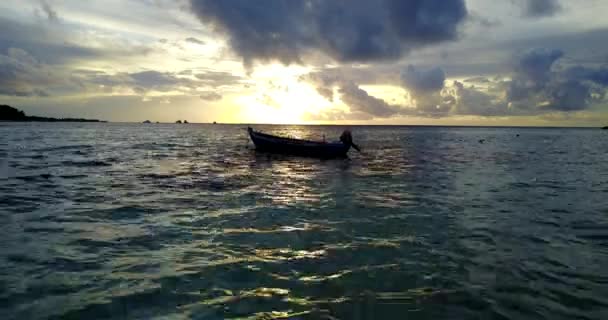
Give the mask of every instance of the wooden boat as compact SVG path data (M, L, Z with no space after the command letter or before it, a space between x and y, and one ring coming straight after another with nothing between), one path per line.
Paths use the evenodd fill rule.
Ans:
M255 131L249 126L248 132L257 150L275 153L290 154L314 157L327 158L345 157L351 146L359 151L359 147L352 142L352 136L348 130L344 132L340 138L340 142L329 142L305 140L282 137L276 136Z

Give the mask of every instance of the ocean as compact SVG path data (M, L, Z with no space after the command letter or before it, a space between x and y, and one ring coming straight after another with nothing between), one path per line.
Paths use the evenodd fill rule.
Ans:
M0 319L523 319L608 319L608 132L597 129L551 128L486 128L374 126L351 126L354 141L363 148L361 154L351 149L348 159L324 160L255 152L243 125L76 123L0 123ZM296 137L334 140L345 126L258 126L254 129Z

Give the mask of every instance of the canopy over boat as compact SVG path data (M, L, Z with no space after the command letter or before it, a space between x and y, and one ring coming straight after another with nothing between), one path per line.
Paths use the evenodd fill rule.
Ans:
M292 154L306 156L326 158L345 157L351 146L358 150L360 149L352 142L352 137L349 131L345 131L340 138L341 142L326 142L306 140L296 139L276 136L254 131L250 126L247 130L257 150L275 153Z

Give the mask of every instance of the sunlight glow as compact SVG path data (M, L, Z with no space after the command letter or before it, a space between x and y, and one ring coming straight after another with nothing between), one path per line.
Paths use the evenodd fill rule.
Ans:
M261 123L292 124L300 124L305 123L303 116L306 112L316 112L331 107L331 103L322 98L310 84L300 80L300 76L310 72L310 68L299 66L285 66L277 64L260 67L250 76L257 82L257 92L253 95L238 97L236 102L244 107L243 119L252 119L252 122Z

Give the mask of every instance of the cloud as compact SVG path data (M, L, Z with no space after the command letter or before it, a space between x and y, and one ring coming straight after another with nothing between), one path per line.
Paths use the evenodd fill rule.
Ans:
M203 45L207 44L203 41L193 37L189 37L184 40L187 42L193 43L199 45Z
M151 45L146 45L136 42L126 41L115 34L105 33L101 30L89 29L85 26L75 27L69 24L51 24L27 23L0 17L0 52L13 48L21 48L44 63L54 65L61 64L68 65L77 62L96 60L119 60L124 63L125 59L130 58L138 59L153 52L155 48Z
M322 96L328 100L332 102L334 101L334 93L332 88L318 87L316 88L317 92Z
M402 71L401 78L403 87L408 90L418 112L434 117L442 116L448 113L451 107L449 99L445 100L440 91L444 88L445 77L445 73L442 69L437 67L426 70L420 70L410 65Z
M130 74L130 77L134 80L135 84L140 87L151 88L157 88L155 89L170 87L178 85L183 81L169 73L161 72L151 70L149 71L144 71Z
M48 68L40 63L34 57L24 50L17 48L8 48L6 55L0 54L0 95L15 96L49 96L49 94L44 90L41 87L51 84L54 80L48 72Z
M417 69L409 65L402 74L405 83L404 87L409 90L413 105L404 105L392 104L371 95L364 90L356 83L330 69L323 72L313 72L301 78L301 80L309 82L315 86L318 93L330 101L334 101L334 89L337 89L340 100L349 108L349 112L332 110L326 112L322 115L315 115L314 119L323 120L362 120L366 117L371 118L387 118L395 116L412 115L431 117L441 117L447 115L451 107L450 97L446 99L442 94L444 83L445 75L441 69L435 68L426 71Z
M400 112L400 107L398 106L388 104L383 100L372 96L352 82L349 82L344 84L340 87L339 92L341 95L341 100L350 107L351 112L358 113L364 113L373 117L382 118L390 117Z
M200 94L200 99L210 101L217 101L222 99L222 95L219 94L215 92L205 92Z
M467 87L462 83L458 81L454 81L452 89L446 97L452 97L450 113L460 115L496 116L505 115L508 113L507 104L506 102L488 93L482 91L471 86Z
M600 85L604 86L608 86L608 67L606 66L601 67L598 69L594 69L582 66L573 66L565 70L564 73L567 78L581 80L588 80Z
M373 116L367 113L363 112L347 112L343 110L324 110L323 112L314 114L312 113L306 113L303 115L303 119L309 121L333 121L356 120L372 120Z
M137 93L143 95L152 91L161 92L178 91L186 93L190 92L195 89L196 85L191 79L179 77L172 73L151 70L133 73L122 73L109 75L111 81L117 81L120 87L130 88Z
M533 49L526 52L521 56L519 58L515 67L515 71L521 76L538 84L541 84L547 81L549 74L554 63L564 55L563 51L556 49L537 48L539 49Z
M485 28L492 28L500 26L502 24L499 20L495 20L487 18L483 16L473 12L470 12L468 18L469 22L477 24L482 27Z
M200 73L195 74L195 77L199 80L210 85L216 86L227 85L233 84L241 81L243 78L228 72L207 70Z
M491 81L487 78L482 76L475 76L477 77L473 77L465 79L464 82L473 83L488 83Z
M75 95L84 93L104 95L111 94L147 95L154 92L161 93L173 92L189 96L199 96L203 99L210 100L218 100L222 97L217 93L205 92L201 94L200 89L212 89L239 84L242 78L227 72L205 70L193 76L191 70L187 72L165 72L154 70L148 70L136 72L108 72L100 70L84 69L76 69L72 70L61 65L50 65L42 62L25 50L18 48L9 48L5 54L0 54L0 95L9 96L37 96L41 97L50 96Z
M77 45L70 41L70 37L66 32L61 25L44 25L28 24L15 21L0 17L0 30L4 31L0 34L0 52L8 50L10 48L20 48L37 57L42 57L43 62L48 63L62 63L81 58L96 58L102 55L101 51Z
M411 91L419 93L427 93L439 91L444 87L445 75L444 71L440 68L435 68L425 71L417 70L414 66L410 65L401 73L401 78L403 85Z
M116 73L110 74L102 71L90 70L77 70L72 73L72 78L76 81L84 88L95 89L90 86L102 86L109 91L125 89L131 90L140 95L144 95L153 91L160 92L167 92L171 91L178 92L187 95L199 96L202 100L217 100L221 99L221 95L217 93L209 91L201 94L197 89L203 88L214 89L224 86L229 86L234 85L240 82L242 78L227 72L215 71L206 71L192 76L192 70L187 70L176 72L163 72L155 70L149 70L131 73Z
M547 87L542 94L546 95L546 101L544 101L538 106L560 111L576 111L585 109L588 107L591 100L591 92L590 88L587 84L573 80L568 80L561 82L557 82Z
M529 108L535 106L538 102L531 102L535 100L543 99L547 85L556 76L551 73L552 65L563 56L563 51L555 49L536 48L527 51L521 55L517 56L517 60L514 65L513 75L511 80L503 83L505 90L505 94L507 101L512 103L521 102L516 105L522 108Z
M413 0L409 1L391 0L347 0L325 1L315 0L307 1L271 0L262 2L243 0L215 1L210 0L190 0L190 7L201 22L212 25L217 31L226 34L233 50L242 57L246 66L250 66L255 61L263 62L277 60L286 64L301 62L308 53L321 52L337 61L346 62L365 62L397 59L412 49L458 38L458 26L466 19L467 11L464 0Z
M608 71L605 67L597 68L592 68L579 65L575 65L560 71L553 71L552 67L564 54L561 50L535 49L521 56L511 81L505 82L506 89L505 96L510 107L521 112L536 114L550 110L567 112L584 110L598 104L605 94L608 83Z
M604 67L600 69L592 71L589 77L590 80L595 82L604 86L608 86L608 67Z
M57 13L49 4L46 0L41 0L40 2L42 10L46 15L49 21L53 22L57 22L59 21Z
M327 110L318 114L311 114L305 117L308 120L332 121L337 120L367 120L375 118L386 118L402 113L401 106L390 104L381 99L370 95L351 80L349 80L341 74L331 69L309 73L299 79L313 84L320 95L333 102L335 98L334 93L335 88L341 101L349 108L348 112L341 110Z
M552 16L562 10L562 8L558 0L523 0L522 7L524 16L533 18L544 17Z
M400 75L402 87L408 92L412 106L391 104L380 98L371 96L355 82L349 80L350 74L334 69L327 69L308 74L300 79L314 84L320 95L333 102L335 89L340 95L340 100L348 107L349 111L332 109L309 117L309 120L351 120L369 118L387 118L397 116L446 117L452 115L469 115L489 117L496 116L520 116L541 115L550 112L572 112L581 111L608 103L608 68L577 65L563 70L559 68L553 71L553 67L564 54L561 50L549 49L533 49L516 56L516 61L512 64L511 77L504 80L505 76L492 79L481 77L467 78L466 82L474 84L467 86L459 81L454 81L452 85L446 85L446 74L440 67L422 68L410 65L404 68Z

